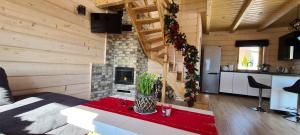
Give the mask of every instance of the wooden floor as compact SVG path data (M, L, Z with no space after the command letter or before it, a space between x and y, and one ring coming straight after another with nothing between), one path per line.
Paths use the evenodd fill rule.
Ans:
M288 121L284 119L279 115L272 112L264 113L256 112L249 109L249 107L257 105L257 98L235 96L227 95L204 95L204 94L200 96L207 98L203 98L205 102L209 96L209 107L214 113L216 117L216 121L219 135L300 135L300 124L296 124L292 122Z

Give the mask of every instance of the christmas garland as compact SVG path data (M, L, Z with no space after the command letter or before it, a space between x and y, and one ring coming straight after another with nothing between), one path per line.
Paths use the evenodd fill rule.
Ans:
M184 65L187 70L186 73L186 78L185 87L186 91L185 96L185 101L187 101L188 105L189 106L193 106L193 105L196 100L195 94L199 91L198 85L196 81L197 74L195 72L199 70L196 67L196 63L200 61L199 60L198 51L196 47L189 44L187 42L185 33L181 33L179 29L179 25L176 19L177 17L176 15L179 11L179 6L173 1L168 8L165 9L170 13L164 16L165 28L165 35L167 39L166 43L174 45L177 51L182 51L182 55L184 58Z

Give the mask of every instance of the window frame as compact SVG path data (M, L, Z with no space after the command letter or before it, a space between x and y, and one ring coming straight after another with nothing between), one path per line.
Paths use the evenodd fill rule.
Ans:
M241 47L236 47L238 48L237 63L237 70L238 70L242 71L240 70L253 71L258 71L259 69L259 65L260 65L265 61L263 61L265 53L264 54L265 50L265 47L261 46L245 46ZM257 69L240 69L239 67L240 53L240 48L244 48L242 47L257 47L259 49L259 53Z

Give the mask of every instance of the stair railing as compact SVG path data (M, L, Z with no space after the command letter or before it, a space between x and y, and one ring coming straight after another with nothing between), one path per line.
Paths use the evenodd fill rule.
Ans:
M169 68L168 48L168 45L166 43L165 31L164 24L164 15L167 14L166 6L167 8L170 3L169 0L156 0L154 1L157 6L158 12L160 19L161 26L163 38L163 43L165 47L164 48L165 53L163 61L163 81L162 79L163 84L162 93L162 97L161 102L165 102L166 89L167 83L167 76L169 71L168 67Z

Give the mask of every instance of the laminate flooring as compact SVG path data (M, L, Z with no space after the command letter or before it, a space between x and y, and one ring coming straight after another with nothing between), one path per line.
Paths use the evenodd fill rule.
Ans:
M251 97L236 96L230 95L222 95L209 95L209 109L214 112L216 119L216 125L218 129L219 135L300 135L300 124L291 122L283 118L280 114L270 111L264 113L252 111L250 107L256 106L258 99ZM268 108L268 104L266 104L267 100L264 100L265 104L264 105L265 108ZM203 95L207 96L208 95L202 94Z

